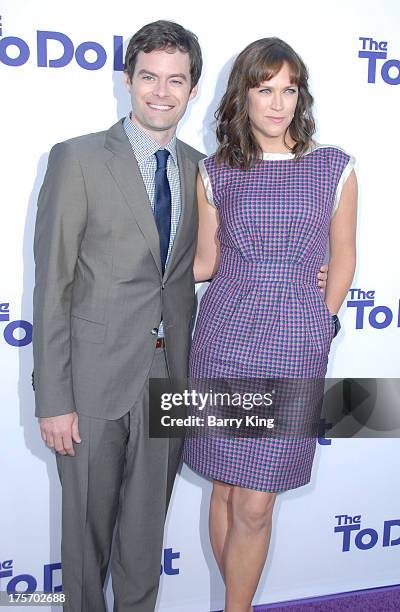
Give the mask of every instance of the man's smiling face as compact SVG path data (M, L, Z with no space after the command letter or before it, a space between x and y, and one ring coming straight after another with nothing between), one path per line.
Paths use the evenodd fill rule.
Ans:
M197 87L191 88L190 62L188 53L183 53L177 49L163 50L159 49L146 53L140 50L131 81L125 73L125 83L131 94L132 106L132 121L147 132L162 145L167 144L173 136L180 120L184 114L189 100L197 94Z

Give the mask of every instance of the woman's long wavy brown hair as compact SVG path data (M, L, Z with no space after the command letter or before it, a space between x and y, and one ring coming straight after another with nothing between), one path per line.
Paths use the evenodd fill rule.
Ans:
M259 39L247 46L239 55L235 61L229 77L227 89L215 114L217 123L216 132L218 143L216 158L217 163L224 162L231 167L246 169L251 167L262 158L262 151L251 129L248 111L248 91L275 76L285 62L289 65L292 84L296 84L298 88L298 101L293 119L287 130L295 143L291 151L298 160L310 147L315 129L315 124L312 112L313 98L308 89L308 70L299 55L284 41L275 37Z

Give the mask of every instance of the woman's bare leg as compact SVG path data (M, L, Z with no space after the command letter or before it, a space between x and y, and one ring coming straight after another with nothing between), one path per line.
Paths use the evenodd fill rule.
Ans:
M234 486L230 493L231 515L231 523L225 541L223 556L223 561L226 589L226 595L225 612L248 612L264 566L267 555L270 540L272 521L272 513L276 497L276 493L261 492Z
M229 529L232 521L230 499L233 488L233 486L219 481L214 480L212 493L210 502L209 523L209 532L212 549L223 579L225 580L224 560L226 540Z

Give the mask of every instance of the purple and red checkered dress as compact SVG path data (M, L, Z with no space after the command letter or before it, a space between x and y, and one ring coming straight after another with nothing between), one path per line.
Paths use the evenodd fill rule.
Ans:
M218 209L219 217L220 265L201 302L191 350L189 371L192 378L251 378L274 377L310 378L325 377L330 346L334 333L333 321L317 284L317 274L326 254L331 217L337 205L342 187L354 164L354 159L335 146L314 145L312 149L297 162L291 154L266 154L252 169L244 171L216 164L214 154L199 163L208 198ZM309 482L317 438L244 438L220 436L197 435L185 439L183 460L194 470L213 479L261 491L282 491L302 486Z

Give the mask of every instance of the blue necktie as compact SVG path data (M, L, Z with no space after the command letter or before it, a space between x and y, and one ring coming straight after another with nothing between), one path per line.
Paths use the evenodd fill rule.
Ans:
M160 149L155 154L157 162L157 168L155 174L155 192L154 215L159 234L162 271L164 273L169 246L171 223L171 194L170 187L167 175L167 163L169 151L165 149Z

